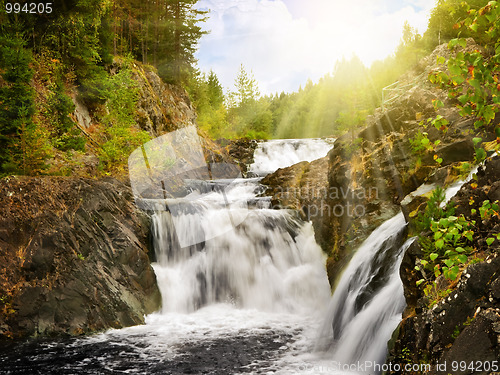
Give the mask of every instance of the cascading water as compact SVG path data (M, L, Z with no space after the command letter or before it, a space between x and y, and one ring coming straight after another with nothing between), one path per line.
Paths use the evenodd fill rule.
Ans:
M157 262L154 266L163 299L163 312L190 313L204 306L219 303L230 303L243 308L253 308L264 311L297 312L319 308L328 294L328 287L325 281L324 258L316 242L311 225L300 222L288 212L262 208L249 209L245 204L247 200L255 197L254 192L258 187L256 181L241 180L235 182L233 187L223 193L215 191L197 200L196 209L178 213L174 219L169 212L158 212L153 217ZM201 231L207 239L199 244L196 237ZM178 236L183 236L182 242L194 244L183 248L179 244ZM233 221L241 222L234 228Z
M334 139L326 138L328 139L300 139L272 140L260 143L254 154L254 162L250 167L250 171L259 175L264 175L276 171L277 169L286 167L304 161L310 162L325 156L333 146Z
M343 273L331 298L324 265L324 256L315 241L311 224L302 222L290 212L271 210L267 198L256 198L260 190L258 178L210 181L187 181L190 193L185 198L168 200L170 210L153 214L154 243L157 261L154 265L163 300L163 310L146 317L146 325L111 331L83 339L29 343L9 352L11 357L0 357L3 368L10 363L31 362L30 369L42 369L45 374L76 373L184 374L189 373L227 374L244 373L307 374L345 374L354 372L341 366L359 362L384 363L388 339L400 320L405 303L398 271L402 257L412 240L403 243L405 228L404 218L400 213L377 228L358 249ZM310 160L324 156L331 147L331 140L281 140L261 143L255 153L255 162L250 169L257 175L304 160ZM275 155L280 155L277 164L271 165Z
M399 268L404 252L414 239L407 240L401 247L406 225L404 215L400 213L377 228L364 242L357 251L344 272L332 298L325 326L322 331L322 335L318 343L318 350L327 351L330 356L341 363L350 364L359 362L372 361L381 364L385 363L387 341L399 322L405 305L402 283L399 277Z

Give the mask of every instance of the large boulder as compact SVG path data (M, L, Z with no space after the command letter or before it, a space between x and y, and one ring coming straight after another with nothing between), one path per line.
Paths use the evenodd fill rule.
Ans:
M20 337L40 335L68 334L72 335L144 323L144 315L159 309L161 300L154 272L151 266L147 248L150 219L133 206L131 190L113 178L99 181L80 178L42 177L7 177L0 180L0 259L2 266L0 270L0 335L7 337Z

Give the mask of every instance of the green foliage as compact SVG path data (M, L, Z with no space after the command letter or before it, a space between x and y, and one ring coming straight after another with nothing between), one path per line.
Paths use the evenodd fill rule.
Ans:
M419 241L423 249L424 255L420 262L424 270L430 271L436 278L442 274L448 279L455 280L460 270L460 266L468 262L468 255L472 250L470 244L473 238L473 227L476 221L469 221L463 215L457 216L453 215L454 209L450 208L446 209L441 207L445 197L443 189L439 188L434 190L427 204L426 211L418 216L416 227L422 233L419 237ZM423 278L420 283L424 282Z
M434 141L436 142L431 142L428 137L428 132L421 132L419 129L414 137L409 139L413 152L418 155L424 154L426 152L433 152L438 145L442 142L439 140Z
M445 192L441 187L437 187L432 193L427 203L426 208L423 213L419 213L416 220L416 230L419 232L430 230L432 222L440 219L454 214L454 207L442 207L444 201L446 197Z
M485 200L482 205L479 209L481 219L483 220L487 220L494 216L499 216L499 206L498 201L493 202L492 204L489 200Z
M14 142L13 157L13 161L17 167L9 171L12 173L21 173L27 175L35 175L40 173L47 168L46 160L53 156L49 140L50 134L46 129L30 120L27 116L28 111L24 106L19 110L22 114L18 133L20 138Z
M488 4L477 10L464 3L468 16L458 23L456 28L465 31L478 38L487 52L483 53L478 50L470 51L458 50L446 63L449 74L441 72L431 74L429 78L431 82L448 91L449 98L457 98L461 116L473 116L476 120L473 126L477 129L489 127L500 107L500 84L498 74L500 67L500 5L495 1L490 1ZM465 49L467 41L463 38L456 38L449 41L448 48L454 50L459 46ZM485 160L486 154L484 148L476 148L476 155L477 161ZM438 62L445 63L442 57ZM500 148L497 143L496 150Z
M470 9L477 9L486 5L489 0L469 0L465 1L461 0L438 0L436 6L431 12L427 29L423 37L423 43L426 49L430 51L436 46L458 37L458 36L461 31L458 26L458 23L465 18L466 18ZM462 36L467 37L471 36L471 33L462 31Z
M208 75L197 72L192 76L187 88L189 94L197 111L197 121L200 128L206 132L211 138L215 139L224 137L231 138L235 136L235 133L230 134L229 126L227 120L227 110L224 104L225 99L222 87L215 73L211 70Z
M114 75L108 77L106 81L102 82L103 86L99 92L106 100L106 105L108 113L100 119L105 127L106 141L102 146L102 151L100 155L101 167L108 170L113 169L121 169L125 167L128 157L133 150L142 144L150 140L149 135L144 131L138 130L134 128L135 122L134 116L138 98L138 89L136 84L132 77L132 73L130 65L130 61L124 61L119 72Z
M25 48L26 44L23 34L21 22L17 21L7 22L1 25L0 42L0 70L2 78L0 85L0 174L23 172L27 174L33 174L45 168L45 160L50 156L44 143L48 136L32 121L35 113L34 92L30 84L33 74L30 64L32 59L31 53Z
M445 298L451 293L451 289L448 288L443 290L439 289L436 283L427 283L424 289L424 293L427 298L428 298L429 302L429 307L431 307L438 303L438 302L444 298ZM419 282L421 281L425 281L423 280L419 280Z
M261 98L256 80L251 73L247 73L242 64L235 80L235 91L229 93L226 99L223 94L222 88L215 73L211 71L208 76L199 74L189 85L190 93L198 112L198 122L201 128L214 138L228 138L241 137L265 139L270 138L272 131L273 114L270 109L270 102L265 98Z
M75 107L70 97L64 92L64 85L60 79L53 85L51 96L48 100L47 112L47 116L52 120L52 124L54 128L53 141L55 147L63 151L74 150L81 151L85 151L85 139L77 127L76 129L74 122L70 119L69 115L74 112Z

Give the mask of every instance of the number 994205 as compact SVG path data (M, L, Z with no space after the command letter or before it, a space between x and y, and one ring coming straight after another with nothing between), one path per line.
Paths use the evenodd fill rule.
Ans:
M5 4L5 9L6 13L17 13L36 14L40 14L44 13L47 14L52 13L52 2L42 3L44 2L36 3L33 2L29 3L21 3L13 2L15 3L7 2Z

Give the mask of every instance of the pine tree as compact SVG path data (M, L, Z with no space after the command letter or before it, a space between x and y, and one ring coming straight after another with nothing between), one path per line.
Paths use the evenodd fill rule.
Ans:
M212 108L219 107L224 102L224 98L223 89L220 83L216 74L211 69L207 79L207 93L209 102Z
M8 22L4 22L0 27L0 68L2 80L0 84L0 173L15 169L16 164L14 147L19 141L23 127L30 127L35 109L34 102L34 92L29 83L33 76L33 72L29 65L31 61L31 53L24 48L26 43L23 37L22 26L18 19Z

